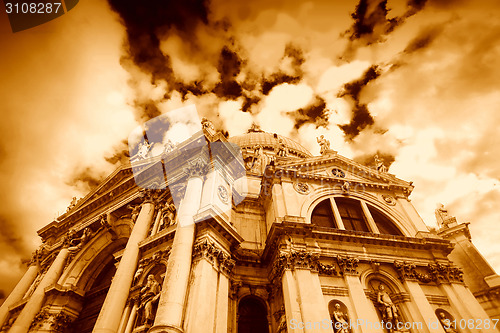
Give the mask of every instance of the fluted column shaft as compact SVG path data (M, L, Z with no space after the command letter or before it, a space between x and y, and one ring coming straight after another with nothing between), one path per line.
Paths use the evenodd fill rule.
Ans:
M128 292L131 287L139 256L139 242L143 240L147 236L154 212L154 204L149 201L145 201L142 205L141 210L137 218L117 269L98 318L93 330L94 333L116 333L119 327L121 318L128 296Z
M8 318L9 314L9 307L21 300L36 278L39 270L39 266L35 263L30 265L28 269L16 286L4 302L0 308L0 328L4 325Z
M62 248L58 254L45 275L31 296L8 333L24 333L28 332L31 323L41 308L45 299L45 288L57 282L65 266L66 261L68 257L68 248Z
M183 332L182 326L186 295L192 259L192 254L195 232L195 227L193 218L199 209L203 185L203 180L202 175L194 176L190 177L187 183L185 194L178 211L178 220L177 227L167 265L166 276L163 283L161 294L154 324L150 332Z

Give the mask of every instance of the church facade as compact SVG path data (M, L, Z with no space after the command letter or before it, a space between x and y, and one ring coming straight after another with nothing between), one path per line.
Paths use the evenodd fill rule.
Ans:
M499 278L471 243L466 224L458 224L442 207L435 212L441 229L430 232L409 200L414 185L387 172L382 160L377 158L375 167L367 167L337 154L323 136L318 139L322 155L314 156L297 142L282 136L254 129L243 135L227 139L205 119L202 132L152 158L144 149L131 165L123 165L84 198L71 204L67 212L38 232L44 244L34 252L26 273L0 308L0 332L91 332L102 333L163 332L264 333L303 332L378 333L389 332L460 333L499 332L497 322L500 317Z

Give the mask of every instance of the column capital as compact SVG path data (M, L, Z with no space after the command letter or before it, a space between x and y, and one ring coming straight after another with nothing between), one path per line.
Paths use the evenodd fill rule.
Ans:
M296 250L292 249L288 251L279 251L273 264L273 267L271 271L272 280L277 277L281 277L283 273L286 269L292 270L299 269L306 269L317 272L323 268L327 269L326 265L320 268L321 264L319 262L319 254L315 252L311 251L303 250Z
M163 198L161 190L145 189L144 189L140 191L143 199L141 206L147 203L150 203L156 206L160 204Z
M230 255L226 253L212 242L206 239L205 240L194 245L193 250L193 261L204 259L211 263L215 268L220 270L224 275L229 276L236 263L236 261L232 259Z
M203 177L208 173L209 169L209 164L205 161L199 158L194 161L190 161L188 166L184 168L184 171L188 178L197 177Z
M340 273L343 275L358 275L357 268L359 263L359 259L354 257L348 256L344 256L338 255L336 259L340 269Z
M437 263L433 264L428 264L427 268L432 280L441 283L464 283L463 275L463 271L459 268L451 265L448 265Z
M49 330L52 332L63 332L65 329L75 318L66 313L62 311L56 312L51 312L46 309L42 309L35 317L31 323L30 330Z

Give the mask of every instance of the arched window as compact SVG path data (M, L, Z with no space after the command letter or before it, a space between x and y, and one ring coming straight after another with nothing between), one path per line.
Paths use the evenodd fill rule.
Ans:
M367 224L362 208L359 201L351 199L345 198L339 198L335 199L342 221L346 230L362 231L366 232L370 231Z
M324 227L337 228L336 223L335 225L330 200L328 199L321 202L314 208L311 219L311 222L316 225Z
M242 299L239 303L238 308L238 333L269 333L269 328L267 317L267 311L264 303L260 300L255 297L247 296Z
M374 232L375 227L373 225L374 222L380 234L385 234L403 236L403 234L387 215L378 209L370 205L355 199L342 197L335 197L334 200L326 199L317 204L312 213L311 218L311 223L322 227L337 228L342 224L345 230L359 231L364 232ZM338 214L334 214L334 210L338 210ZM367 222L373 220L373 222Z
M369 210L378 228L380 233L382 234L397 235L402 236L402 234L400 230L393 224L387 216L377 209L369 205L368 206Z

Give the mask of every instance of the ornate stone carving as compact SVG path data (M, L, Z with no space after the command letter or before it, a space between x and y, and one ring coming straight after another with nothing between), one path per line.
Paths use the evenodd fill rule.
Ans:
M419 272L416 265L412 263L396 261L395 260L394 265L399 274L400 279L404 281L405 280L415 280L419 281L423 283L428 283L433 280L432 276L429 274Z
M437 263L439 264L428 264L429 275L431 276L432 280L438 282L443 283L450 282L454 282L463 283L463 274L462 270L457 267L454 267L450 265L446 265Z
M392 206L396 205L396 201L392 196L388 195L384 195L386 194L382 195L382 199L383 199L385 203L391 206Z
M308 184L303 182L295 182L293 186L296 191L301 194L307 194L310 192L310 188Z
M220 199L223 203L228 203L229 199L229 195L226 186L220 185L219 185L217 189L217 193Z
M89 242L93 236L94 234L90 228L91 227L86 227L82 232L82 233L79 237L73 234L73 238L69 240L69 244L68 251L69 251L71 255L73 255L80 251L82 247Z
M339 266L342 275L346 274L350 274L355 275L357 274L357 268L359 263L359 259L357 258L346 256L339 256L341 255L337 256L337 262Z
M78 197L73 197L68 207L67 208L66 212L68 212L76 206L79 201L80 200L76 198Z
M285 269L309 269L314 271L318 271L319 261L319 255L320 254L302 250L291 250L287 252L281 250L273 264L272 273L273 277L280 277Z
M346 181L342 184L342 188L341 186L343 192L348 193L350 190L350 183L347 181Z
M337 275L337 272L335 266L330 264L324 264L320 262L318 264L318 273L321 275Z
M287 331L287 323L285 310L284 306L281 306L281 308L273 314L277 324L277 328L278 326L276 333L286 333Z
M131 210L131 219L133 223L135 223L137 218L139 214L141 209L141 205L127 205L127 208Z
M202 177L206 175L208 171L208 164L205 162L199 159L195 160L197 161L191 162L189 166L184 168L185 173L190 177Z
M174 203L170 204L166 203L162 209L161 207L160 213L162 214L161 219L161 223L158 229L158 231L162 230L176 223L175 215L176 213L176 209Z
M39 330L43 329L45 330L49 330L53 332L62 332L73 320L73 318L67 314L63 312L54 313L50 312L46 309L42 309L35 317L31 323L30 330L34 329Z
M236 264L236 261L232 259L230 255L226 253L221 249L211 242L206 239L199 243L195 244L193 251L193 261L198 260L203 258L210 262L214 267L219 269L222 272L228 276Z
M242 282L238 281L235 281L231 280L229 294L231 299L236 300L237 300L240 288L243 286Z

